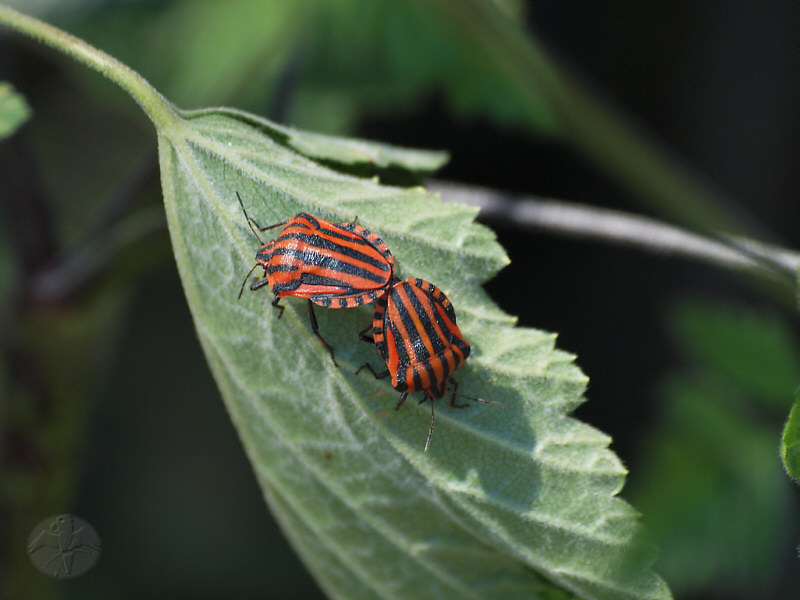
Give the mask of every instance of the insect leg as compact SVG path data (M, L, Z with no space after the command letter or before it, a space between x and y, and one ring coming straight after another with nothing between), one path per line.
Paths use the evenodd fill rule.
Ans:
M451 378L449 383L452 384L452 388L453 390L450 402L450 407L459 409L468 407L469 405L468 403L464 403L456 404L456 397L458 394L458 389L459 385L457 381Z
M259 266L257 262L247 274L244 279L240 288L240 291L237 298L241 298L245 284L246 284L247 280L252 272Z
M359 332L359 339L364 342L374 343L374 339L372 335L367 335L367 332L373 329L373 325L371 324Z
M398 410L405 401L408 395L408 392L403 392L400 397L397 405L396 406L396 410Z
M363 363L354 374L358 375L361 371L361 370L365 368L371 372L375 379L382 379L388 377L390 374L388 369L382 372L378 373L375 371L371 364L367 363Z
M279 222L269 225L265 226L261 226L256 222L253 219L253 222L259 230L261 232L262 232L275 228L285 225L286 225L288 221L283 221Z
M281 318L283 314L284 310L285 307L279 304L280 298L279 296L275 296L271 304L273 307L279 310L278 318Z
M318 330L318 326L314 310L312 301L308 300L309 317L310 317L312 331L314 334L321 342L329 352L334 365L338 367L338 365L335 359L334 352L333 348L327 343L321 335Z
M269 280L266 278L258 280L255 276L252 282L251 281L250 289L254 291L259 289L269 284Z
M451 397L450 406L454 408L464 408L470 406L467 403L457 404L455 402L456 395L475 402L497 406L503 406L502 404L497 402L469 396L462 394L458 394L458 382L451 378L448 384L448 386L451 381L453 385L453 393Z

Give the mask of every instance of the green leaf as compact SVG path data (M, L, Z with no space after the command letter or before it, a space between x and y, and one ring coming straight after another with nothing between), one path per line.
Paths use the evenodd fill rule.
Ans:
M0 82L0 140L10 136L30 117L31 111L25 100L20 94L16 93L11 85L6 82Z
M146 70L150 81L175 102L190 107L246 102L255 106L266 105L298 47L304 24L316 3L300 0L289 2L281 0L229 0L221 3L214 0L172 0L160 4L157 10L148 2L109 2L97 3L74 14L62 16L78 34L126 61L131 67Z
M292 105L292 120L316 126L335 127L365 114L395 114L417 104L433 91L444 96L452 108L459 113L487 115L504 123L523 124L552 135L559 129L539 72L526 73L524 86L510 77L507 69L497 69L494 56L472 38L470 43L462 43L453 33L452 19L442 19L427 2L418 7L412 3L381 0L337 0L333 2L316 2L310 16L309 29L299 70L297 96ZM517 24L524 23L522 3L503 0L492 3L501 17ZM535 93L523 89L526 85L535 88Z
M670 377L662 387L661 419L637 453L635 473L629 492L635 504L646 516L648 529L661 550L659 565L678 597L731 590L730 597L767 597L781 585L780 566L786 551L786 522L792 519L787 487L775 454L776 434L797 381L800 361L796 344L787 333L792 327L775 314L696 297L682 301L669 313L668 328L677 346L687 354L687 371Z
M674 310L670 318L672 331L681 347L685 348L695 359L714 368L724 377L734 382L744 390L780 409L782 415L800 376L800 350L791 334L791 325L776 314L754 311L743 307L727 306L709 301L693 301L684 303Z
M800 483L800 388L795 393L795 400L784 428L781 443L781 457L785 468L787 472L796 482Z
M712 592L738 598L771 597L781 583L780 566L786 551L786 525L793 517L784 476L775 457L775 421L757 413L736 384L723 385L719 378L701 374L671 377L664 386L662 420L637 454L636 474L651 473L635 477L629 492L638 509L643 511L648 529L661 550L659 566L678 597L704 596Z
M201 345L270 506L322 587L335 598L559 598L565 591L590 599L670 599L666 584L650 570L652 550L638 540L636 512L618 497L626 473L604 434L568 416L583 400L586 379L568 354L554 348L555 335L519 327L487 298L480 285L508 261L490 231L473 223L476 209L439 201L419 188L397 188L337 171L298 152L277 127L257 117L222 109L180 113L135 72L77 38L0 5L0 21L58 48L95 69L127 90L156 125L166 214L174 253ZM502 407L477 404L459 411L440 405L432 451L422 452L428 421L427 407L411 403L394 412L398 394L383 381L353 374L358 364L378 361L374 348L357 342L357 333L371 321L371 308L319 311L320 330L337 351L338 369L309 329L303 302L286 302L285 316L278 320L265 293L249 293L237 301L240 282L258 247L234 197L239 191L253 216L265 225L304 210L336 221L354 217L381 236L393 250L400 277L419 276L440 285L457 309L460 327L474 348L469 361L459 372L459 382L467 393L502 403ZM301 144L314 157L320 151Z
M235 111L211 110L188 113L159 131L159 148L168 221L179 269L203 348L269 503L298 551L331 597L448 597L487 598L546 597L547 582L585 598L669 598L665 584L648 570L652 555L637 544L635 511L616 497L626 472L608 446L608 437L566 415L582 402L586 378L573 363L573 357L554 348L554 335L518 327L489 300L479 285L508 261L490 231L472 222L476 209L441 203L422 189L399 189L334 171L300 154L277 125ZM440 403L431 451L423 454L429 406L409 404L395 413L397 394L386 382L353 373L365 361L380 365L374 347L357 342L357 334L371 319L371 308L317 311L322 333L337 351L338 370L310 330L304 302L288 300L285 316L278 320L267 293L249 293L236 300L241 279L253 263L258 246L234 198L239 191L251 215L263 224L278 222L299 211L309 211L334 221L353 218L381 235L393 250L401 278L412 274L437 283L455 303L460 325L475 350L458 377L464 392L503 403L502 407L478 405L457 412ZM317 138L295 131L295 140Z
M446 163L449 157L448 153L441 151L411 150L387 144L366 140L337 137L299 130L295 128L283 126L242 111L225 108L225 112L246 123L263 130L265 134L277 139L304 156L325 163L332 163L342 169L353 166L370 166L378 170L399 169L415 172L430 173L439 169ZM184 112L188 116L192 116L193 112ZM196 114L204 114L204 110Z

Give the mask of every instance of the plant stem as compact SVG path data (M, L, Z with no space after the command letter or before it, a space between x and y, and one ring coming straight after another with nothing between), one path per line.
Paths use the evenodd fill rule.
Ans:
M429 181L428 189L440 193L443 200L454 201L481 207L481 217L526 229L535 229L636 247L654 252L677 255L737 270L743 269L788 278L788 284L793 285L800 267L800 253L745 238L721 236L717 239L701 235L642 216L555 200L516 196L488 189L440 181Z
M139 74L116 59L74 36L32 17L21 13L4 5L0 5L0 22L16 30L55 48L96 70L128 92L156 125L160 128L167 128L177 117L174 107Z

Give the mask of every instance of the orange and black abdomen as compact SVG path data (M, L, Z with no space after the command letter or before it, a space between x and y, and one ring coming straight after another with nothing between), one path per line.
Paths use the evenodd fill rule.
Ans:
M392 281L394 273L394 260L388 247L378 236L359 225L352 223L335 224L301 212L288 221L277 238L262 248L256 259L263 266L271 289L276 297L292 296L306 298L319 305L331 308L348 308L370 303L385 294Z
M378 302L373 322L373 338L379 354L385 359L394 389L403 392L424 391L433 398L439 398L445 394L450 376L466 359L470 352L470 346L458 328L454 310L449 300L439 288L421 279L410 278L392 286L388 294Z

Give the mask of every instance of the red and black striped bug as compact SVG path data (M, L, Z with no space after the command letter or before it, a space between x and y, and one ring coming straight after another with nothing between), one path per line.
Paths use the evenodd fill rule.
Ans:
M410 392L424 391L422 402L431 400L431 422L425 446L425 452L429 448L434 426L434 401L444 396L450 386L452 390L450 405L455 408L464 408L468 404L456 404L458 384L452 377L453 372L469 357L470 346L457 326L455 312L448 298L439 288L424 280L417 278L410 278L404 281L396 280L386 295L379 300L374 314L371 337L365 333L370 329L362 331L361 340L374 342L378 353L386 361L387 369L377 373L369 363L362 364L356 374L366 367L377 379L391 376L392 387L401 393L396 409L400 408ZM495 402L464 396L473 401L489 404L500 405Z
M256 263L244 279L239 294L239 298L251 273L261 265L266 276L260 280L254 278L250 285L252 291L268 285L275 296L272 303L282 317L284 307L278 303L281 298L290 296L307 298L312 331L328 350L335 364L334 350L320 335L312 304L333 308L351 308L370 303L384 296L394 279L394 260L388 247L379 237L358 224L346 222L335 224L302 212L288 220L262 227L248 215L238 191L237 197L251 230L262 245L256 255ZM283 226L276 239L264 244L258 233Z

